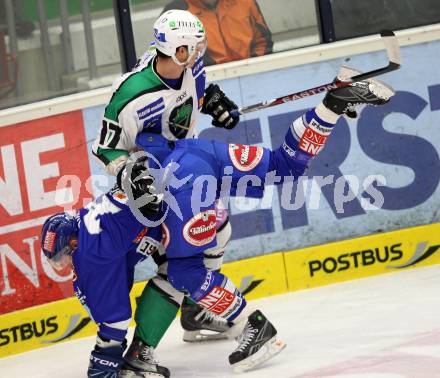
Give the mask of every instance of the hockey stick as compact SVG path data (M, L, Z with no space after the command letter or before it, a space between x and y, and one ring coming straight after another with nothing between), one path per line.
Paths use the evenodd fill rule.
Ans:
M259 103L253 105L242 107L232 112L235 115L243 115L254 111L279 105L284 103L301 99L305 97L311 96L331 90L348 86L353 83L387 73L396 70L400 68L400 52L398 42L394 32L389 30L385 30L380 33L385 46L389 62L387 66L356 75L346 80L342 81L336 78L335 80L329 83L305 90Z

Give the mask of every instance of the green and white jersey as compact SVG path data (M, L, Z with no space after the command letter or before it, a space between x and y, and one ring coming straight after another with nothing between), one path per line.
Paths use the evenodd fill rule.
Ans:
M192 68L188 68L184 71L181 88L176 90L166 85L155 71L154 67L155 53L147 53L140 61L134 70L120 77L114 82L111 100L106 107L102 120L101 129L93 146L93 152L106 166L113 160L134 150L137 133L144 131L160 134L169 140L173 140L193 137L195 132L195 123L203 102L206 76L203 63L203 58L198 59Z

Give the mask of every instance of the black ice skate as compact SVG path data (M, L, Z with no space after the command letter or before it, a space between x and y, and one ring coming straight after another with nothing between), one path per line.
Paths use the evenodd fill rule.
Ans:
M158 365L158 361L154 358L154 348L150 347L137 337L134 338L124 358L125 361L118 375L119 378L130 378L139 377L143 378L147 377L162 378L170 378L170 371L165 367Z
M239 344L236 350L232 352L229 357L229 361L235 372L243 372L251 369L259 365L273 357L281 351L286 345L284 342L276 338L277 332L275 328L259 310L255 310L249 317L241 335L237 339Z
M376 79L366 79L368 80L353 83L349 86L332 90L328 92L323 101L324 105L335 113L338 114L345 114L352 118L356 118L356 112L354 108L358 105L366 104L369 105L381 105L387 103L391 97L395 94L394 90L386 84ZM338 73L338 79L342 81L346 80L351 77L361 73L361 72L342 65L339 75Z
M196 304L184 303L181 308L181 325L184 330L183 340L187 342L193 342L208 341L226 339L228 338L228 332L233 324L224 319L211 313L205 309Z

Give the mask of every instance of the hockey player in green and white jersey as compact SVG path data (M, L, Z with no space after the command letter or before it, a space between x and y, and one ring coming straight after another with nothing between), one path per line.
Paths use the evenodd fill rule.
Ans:
M142 131L152 132L152 136L159 135L170 141L186 138L193 138L195 134L195 122L200 111L213 117L213 125L231 130L240 119L231 115L230 111L238 107L227 98L217 85L212 84L205 90L206 76L203 63L203 56L207 45L205 31L201 22L188 11L172 10L163 14L154 25L154 44L143 56L132 71L124 75L114 83L113 92L110 102L106 106L99 135L93 146L93 152L104 165L107 172L112 175L117 175L124 166L129 154L135 147L135 137ZM152 150L159 144L156 139L152 144Z
M151 47L138 62L134 69L120 78L114 83L112 97L105 109L100 131L93 147L93 153L103 164L108 174L122 177L130 153L134 151L136 136L141 132L146 135L147 141L151 148L146 148L154 157L169 152L168 144L179 139L195 137L195 125L199 112L211 115L213 126L231 129L239 122L238 116L232 116L231 111L238 108L233 101L227 98L217 85L211 84L205 89L206 76L203 63L203 56L207 45L205 31L201 22L189 12L178 10L171 10L161 15L154 25L154 42ZM186 300L181 304L173 294L175 291L167 280L165 274L160 274L148 282L143 292L135 316L137 325L133 342L129 351L130 355L140 356L139 359L128 358L123 376L138 376L127 370L154 370L155 362L153 356L153 351L173 320L180 306L183 310L181 319L185 341L196 341L208 338L225 338L229 328L229 324ZM217 223L217 246L205 252L205 265L212 270L219 270L222 264L224 248L232 233L225 209L219 209ZM160 197L149 203L153 210L160 206ZM160 273L166 273L166 267L161 267ZM202 331L215 331L214 335Z

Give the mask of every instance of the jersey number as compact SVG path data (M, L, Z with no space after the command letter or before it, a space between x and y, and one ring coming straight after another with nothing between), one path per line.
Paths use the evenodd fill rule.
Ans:
M115 148L119 142L121 133L121 128L117 125L113 123L108 122L104 119L102 122L102 127L100 137L100 145L105 146L106 146L111 149Z

